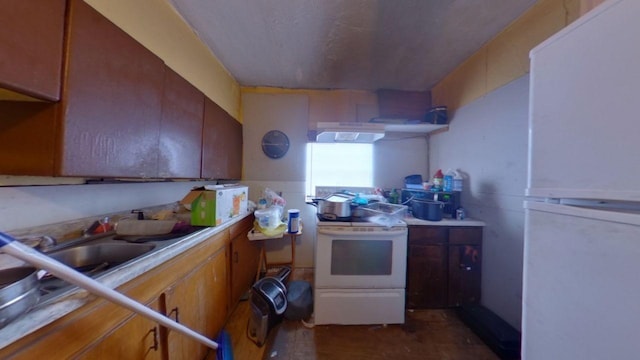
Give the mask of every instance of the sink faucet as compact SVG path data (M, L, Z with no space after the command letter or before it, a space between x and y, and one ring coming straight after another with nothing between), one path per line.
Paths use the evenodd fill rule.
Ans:
M35 249L45 252L49 250L57 245L56 239L51 236L45 235L40 235L38 236L33 236L22 238L18 238L17 240L22 243Z

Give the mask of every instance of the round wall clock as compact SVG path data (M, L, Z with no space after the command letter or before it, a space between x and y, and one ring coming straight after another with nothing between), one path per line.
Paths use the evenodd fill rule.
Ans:
M271 130L264 135L262 139L262 149L265 155L271 158L275 159L282 158L286 154L288 150L290 145L289 140L285 133L281 131L277 130Z

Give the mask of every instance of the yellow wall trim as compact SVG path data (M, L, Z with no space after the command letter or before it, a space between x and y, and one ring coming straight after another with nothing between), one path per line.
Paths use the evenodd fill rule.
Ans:
M528 73L529 69L529 53L531 49L578 18L587 7L583 2L595 3L603 0L540 0L534 6L511 24L436 85L432 90L432 101L434 105L445 105L452 111Z

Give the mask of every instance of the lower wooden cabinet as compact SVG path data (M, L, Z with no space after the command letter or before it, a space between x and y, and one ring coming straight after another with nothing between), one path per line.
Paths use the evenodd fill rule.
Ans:
M448 229L444 227L433 227L422 226L409 228L407 272L407 287L406 292L408 308L424 308L443 307L447 302L447 279L448 275L447 262L447 245Z
M0 358L25 359L65 359L69 358L92 359L178 359L203 358L208 350L205 346L106 300L98 298L31 334L0 350ZM229 231L225 230L197 245L193 248L121 286L117 290L137 301L141 302L210 338L214 338L224 326L229 313L229 290L228 265Z
M464 304L479 303L481 290L482 227L413 226L409 226L409 232L408 249L406 302L408 308L435 308L454 307Z
M227 269L225 253L223 249L219 253L210 258L172 286L165 293L165 299L167 316L199 333L203 334L210 338L214 338L218 332L223 326L226 319L227 305L227 294L225 290L227 286L226 268ZM172 330L167 330L167 347L169 359L186 359L190 358L203 359L209 349L194 340Z
M231 246L230 271L231 275L230 298L230 304L236 304L243 295L248 291L255 281L256 274L259 262L260 251L263 241L256 242L248 240L248 232L253 228L254 216L249 216L244 219L233 226L230 231L231 237Z
M88 346L77 358L82 359L143 359L148 360L159 359L163 359L163 347L160 334L161 328L158 324L146 318L139 315L133 315L112 331L101 338L93 345ZM156 298L152 303L147 305L156 311L160 311L159 301Z

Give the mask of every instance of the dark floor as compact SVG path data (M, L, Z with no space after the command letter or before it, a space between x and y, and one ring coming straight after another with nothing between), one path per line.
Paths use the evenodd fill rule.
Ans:
M413 359L464 360L499 359L457 316L454 310L446 309L435 309L407 311L405 324L399 325L377 326L367 325L353 326L323 325L311 328L299 321L284 321L270 332L267 342L264 346L258 347L246 337L246 328L250 312L248 301L241 301L234 311L226 327L232 339L235 360L256 360L260 359L291 360L347 359L351 360L368 359ZM297 271L293 279L307 279L310 274Z
M404 325L372 326L349 326L323 325L309 329L300 322L286 321L282 323L266 345L266 351L262 359L284 359L288 360L299 359L349 359L353 360L362 359L457 359L499 359L496 355L460 321L453 310L418 310L407 312L406 321Z

